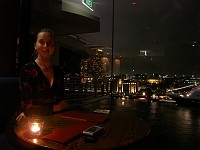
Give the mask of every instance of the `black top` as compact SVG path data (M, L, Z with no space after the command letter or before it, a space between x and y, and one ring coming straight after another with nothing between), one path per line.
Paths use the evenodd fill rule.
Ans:
M48 113L49 115L49 112L44 112L48 110L44 110L47 109L51 109L50 111L52 111L52 105L53 103L57 103L60 99L64 99L64 75L62 70L59 66L53 65L54 79L52 87L50 87L49 83L42 71L38 65L34 60L33 62L27 63L22 69L20 73L19 83L20 89L20 95L22 111L27 115L31 115L38 114L42 115Z

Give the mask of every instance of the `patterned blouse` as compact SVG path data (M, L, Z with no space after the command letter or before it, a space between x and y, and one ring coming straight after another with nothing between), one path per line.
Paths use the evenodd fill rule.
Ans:
M64 93L64 77L63 72L59 66L53 65L54 76L54 80L51 88L49 84L49 83L42 71L38 65L34 60L33 62L27 63L22 69L20 73L19 83L20 89L21 108L24 113L28 116L43 115L48 115L52 114L53 110L53 104L58 103L62 98L63 100L65 96Z

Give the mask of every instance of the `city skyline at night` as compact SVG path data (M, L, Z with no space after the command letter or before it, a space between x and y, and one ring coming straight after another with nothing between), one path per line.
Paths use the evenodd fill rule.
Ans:
M121 67L121 73L127 74L140 73L155 73L178 74L200 74L200 61L197 60L200 55L199 48L199 20L200 12L198 9L198 1L193 0L189 1L183 0L184 1L172 0L156 1L152 0L148 1L142 0L138 1L126 0L125 1L115 0L114 7L114 12L112 9L112 1L101 0L96 0L94 3L94 14L100 18L100 32L84 34L80 35L81 37L86 39L92 43L104 47L107 52L111 53L112 45L112 28L114 28L114 43L113 47L114 55L122 56ZM147 56L140 56L140 50L147 50L151 52L151 55ZM112 20L114 15L114 24L112 24Z

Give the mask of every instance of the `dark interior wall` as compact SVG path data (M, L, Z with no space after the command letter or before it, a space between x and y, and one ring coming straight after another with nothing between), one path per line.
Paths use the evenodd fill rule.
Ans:
M0 51L0 76L17 76L19 75L19 71L21 67L22 66L30 60L29 56L30 50L30 37L31 37L29 32L30 28L30 22L31 4L31 0L1 0L0 9L0 46L1 44ZM17 51L17 56L16 54Z
M18 31L19 11L20 1L18 0L1 0L0 9L0 53L0 76L14 76L15 74L15 62L16 52L17 36Z

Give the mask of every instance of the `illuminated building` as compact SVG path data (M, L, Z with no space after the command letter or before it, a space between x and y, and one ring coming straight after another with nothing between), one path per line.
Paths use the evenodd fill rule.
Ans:
M104 56L101 58L102 66L102 70L103 68L102 73L102 75L105 76L110 76L109 72L110 73L109 69L110 71L110 61L108 57Z
M128 94L135 93L138 91L138 84L136 82L129 79L120 78L117 80L116 89L117 87L116 92L119 93L124 93Z
M112 56L110 55L103 55L102 59L101 57L103 71L103 75L106 76L110 76L111 74L111 68L112 62L111 64L112 58ZM113 61L113 75L120 75L121 73L120 74L121 60L121 56L114 56Z

